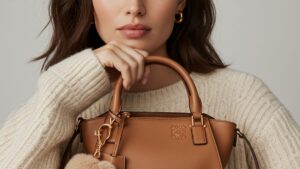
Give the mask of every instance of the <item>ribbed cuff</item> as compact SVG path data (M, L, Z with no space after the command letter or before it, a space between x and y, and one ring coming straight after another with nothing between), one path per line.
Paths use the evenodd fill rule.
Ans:
M71 92L73 93L75 98L70 100L72 102L78 102L76 107L82 110L86 109L93 103L105 95L111 90L111 86L108 74L107 73L102 65L96 57L91 48L87 48L77 53L50 67L48 70L53 72L59 76L65 83L68 88L70 88ZM73 103L70 104L73 105Z

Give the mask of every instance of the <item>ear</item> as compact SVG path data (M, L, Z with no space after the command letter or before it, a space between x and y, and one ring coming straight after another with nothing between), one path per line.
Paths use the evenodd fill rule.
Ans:
M177 0L178 2L177 7L177 11L183 11L186 5L186 0Z

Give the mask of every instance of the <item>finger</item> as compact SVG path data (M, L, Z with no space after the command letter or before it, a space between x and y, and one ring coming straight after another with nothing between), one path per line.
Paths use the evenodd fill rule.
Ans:
M145 66L145 61L144 59L144 63L143 66L144 64L144 69L143 74L140 80L144 85L145 83L146 85L147 79L148 74L149 76L150 70L150 64L149 66ZM149 53L147 51L138 49L134 49L145 57L149 56ZM144 83L143 82L144 80Z
M125 61L126 61L129 66L129 70L131 75L130 77L131 77L129 82L129 86L131 86L135 83L137 74L138 64L135 60L136 59L134 59L126 53L121 50L116 46L110 44L106 47L109 48L113 50L116 54L116 55L120 57Z
M149 78L151 67L150 69L150 65L148 65L145 67L145 71L143 77L142 83L144 86L147 82Z
M112 59L114 64L113 67L114 67L120 72L123 80L123 86L125 89L129 89L129 83L131 79L131 75L129 66L127 62L118 56L116 54L112 49L107 49L107 53L108 52L110 53L111 61Z
M149 56L149 54L146 50L142 50L140 49L134 48L135 50L144 56L144 57Z
M134 49L128 46L116 41L114 41L110 42L114 45L118 46L121 50L125 52L129 55L133 57L137 62L139 64L138 67L137 77L137 81L140 81L142 79L144 70L144 57L148 55L148 52L146 51L141 50L137 49Z

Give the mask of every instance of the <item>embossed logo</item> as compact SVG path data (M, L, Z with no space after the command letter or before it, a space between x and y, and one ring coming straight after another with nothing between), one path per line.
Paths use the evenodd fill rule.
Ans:
M187 131L187 126L183 124L173 124L175 125L171 125L171 138L174 140L182 140L187 138L186 129Z

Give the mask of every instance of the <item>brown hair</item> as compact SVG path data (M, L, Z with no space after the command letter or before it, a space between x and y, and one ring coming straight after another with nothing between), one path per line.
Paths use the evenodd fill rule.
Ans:
M179 24L175 24L173 31L167 42L167 50L169 57L176 61L180 64L189 72L193 71L201 73L209 73L219 68L225 68L228 66L223 63L210 41L211 33L215 23L215 7L212 0L198 1L200 0L187 0L185 9L183 11L184 20ZM51 0L49 6L49 13L50 19L42 31L47 27L51 21L54 30L49 48L41 55L31 60L31 62L45 58L42 66L41 71L46 70L51 66L59 62L75 53L87 48L96 49L106 44L99 36L94 25L90 23L93 21L93 6L91 1L77 0L79 1L61 0ZM49 57L53 53L52 58Z

